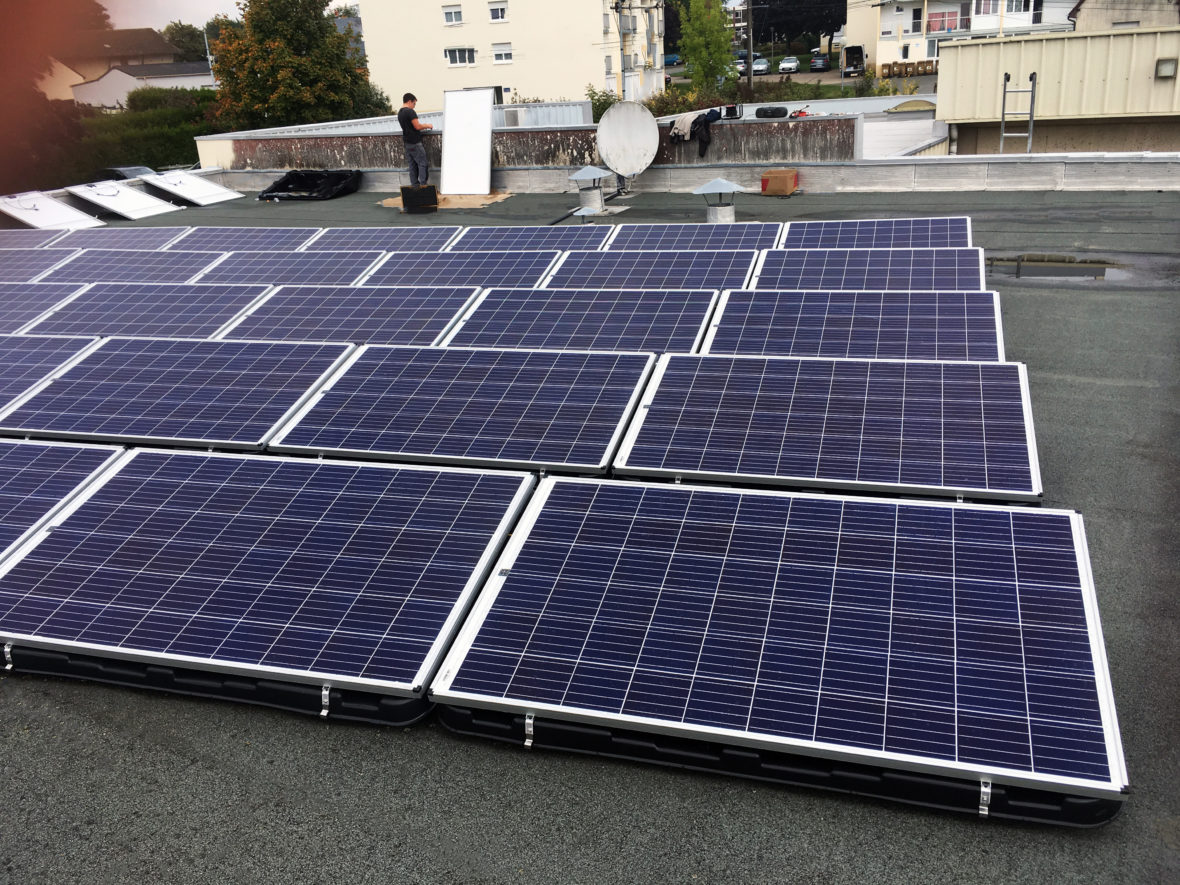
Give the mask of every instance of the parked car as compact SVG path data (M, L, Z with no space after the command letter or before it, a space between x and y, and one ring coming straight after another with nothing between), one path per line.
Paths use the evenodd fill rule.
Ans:
M778 69L779 73L794 73L799 71L799 62L797 57L791 56L786 56L780 61Z
M746 62L744 58L738 58L734 64L738 74L745 74L746 70Z
M832 70L832 66L830 58L826 55L813 55L810 62L809 70L812 72L820 72Z
M681 57L676 53L669 53L664 55L664 66L675 66L681 64Z
M756 58L752 65L752 73L755 75L766 75L769 71L769 63L767 59L763 58Z
M747 57L747 49L739 49L734 53L734 57L738 59L745 60ZM753 54L753 58L756 60L763 57L761 53L756 50Z

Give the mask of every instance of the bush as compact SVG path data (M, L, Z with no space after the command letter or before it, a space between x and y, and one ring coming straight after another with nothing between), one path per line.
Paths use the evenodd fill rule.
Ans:
M211 89L180 89L153 87L143 87L130 92L127 97L127 110L133 112L153 110L164 108L182 108L192 110L211 104L216 101L216 92Z
M602 116L611 106L619 101L617 95L613 92L605 90L598 90L592 85L588 85L586 92L587 98L591 101L593 122L598 123Z

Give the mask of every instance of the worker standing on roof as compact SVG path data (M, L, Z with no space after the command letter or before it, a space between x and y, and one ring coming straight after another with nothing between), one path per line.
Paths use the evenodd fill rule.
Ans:
M403 141L409 168L410 185L416 187L424 186L427 182L429 168L427 156L422 141L422 131L434 129L432 124L425 124L419 120L415 110L417 99L412 93L406 92L403 97L403 106L399 109L397 117L403 132Z

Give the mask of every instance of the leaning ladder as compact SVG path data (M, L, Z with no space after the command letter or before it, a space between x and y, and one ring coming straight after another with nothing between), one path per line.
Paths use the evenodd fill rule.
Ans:
M1004 153L1005 138L1026 138L1026 144L1025 153L1031 153L1033 136L1037 72L1031 73L1029 77L1030 86L1026 89L1010 89L1011 75L1006 72L1004 76L1001 114L1000 153ZM1008 109L1008 95L1029 94L1029 108L1027 112ZM1027 126L1026 131L1006 132L1009 118L1026 118Z

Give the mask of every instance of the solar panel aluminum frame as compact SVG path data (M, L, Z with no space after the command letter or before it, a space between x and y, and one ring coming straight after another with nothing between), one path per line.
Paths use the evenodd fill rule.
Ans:
M1118 813L1129 791L1127 774L1082 517L1074 511L1042 510L1070 518L1110 774L1110 781L1098 781L903 754L702 725L458 691L451 686L557 482L652 488L648 483L553 476L543 477L430 687L444 723L458 730L532 747L570 749L793 784L820 785L834 789L971 812L977 809L971 801L958 806L912 798L910 788L883 780L881 788L872 788L854 774L842 783L839 777L814 781L798 775L790 758L801 756L865 766L874 773L894 771L911 772L959 782L968 797L978 798L978 814L988 815L982 797L982 785L1002 784L1044 793L1086 797L1108 802L1106 816L1088 823L1037 816L1037 806L1010 815L993 806L994 816L1089 826L1100 825ZM832 501L832 495L704 486L685 484L676 489L740 495L748 494ZM613 753L596 748L609 742L603 733L588 733L587 729L545 731L543 719L621 731L624 740ZM725 760L725 751L739 752L745 748L779 754L755 775L738 759ZM458 707L504 714L468 729L472 720ZM643 740L644 733L689 740L687 749ZM924 501L911 503L924 507L979 509L979 505ZM989 511L1021 512L1024 508L987 505ZM842 501L880 503L872 499L840 495Z
M754 248L756 252L766 248L777 248L784 236L785 224L781 222L751 221L744 222L678 222L670 222L666 224L655 222L643 222L621 223L613 226L613 230L599 251L629 251L646 250L655 247L642 247L626 249L614 250L613 245L616 239L623 234L623 228L655 225L672 227L679 226L705 226L711 224L723 224L728 228L735 228L742 225L760 225L775 224L779 227L772 245L768 247L726 247L730 248Z
M323 704L312 707L257 699L251 693L214 688L179 690L184 693L249 700L263 705L314 713L324 717L385 721L372 716L349 714L341 694L354 693L404 698L415 700L413 718L393 724L412 724L430 710L428 687L454 637L533 490L537 478L533 474L504 471L502 475L519 477L520 485L414 678L408 683L337 674L312 672L266 665L252 665L204 659L200 657L123 648L92 643L47 638L0 629L0 639L10 659L15 659L15 670L76 676L142 687L159 687L160 680L151 673L155 667L176 667L183 671L259 680L281 682L314 687ZM52 520L43 520L34 531L0 557L0 581L47 536L85 504L139 454L151 449L134 449L125 452L54 512ZM231 453L190 453L193 457L274 460L273 456ZM330 463L344 467L361 466L370 469L415 469L407 465L386 465L339 460ZM104 669L99 661L140 663L141 669ZM486 473L478 470L433 466L431 472L454 473ZM32 656L22 665L21 648L52 653Z
M796 224L800 225L819 224L825 223L840 224L910 221L946 221L962 219L966 222L967 242L964 247L971 247L973 243L973 229L971 216L945 216L890 218L816 219L808 221L800 220L785 222L774 248L778 249L789 248L785 244L788 238L791 225Z
M612 466L615 474L634 477L684 479L712 482L778 486L789 488L823 488L843 492L871 492L904 495L951 497L971 500L1022 501L1038 504L1044 495L1032 417L1027 368L1024 363L1007 363L1017 368L1021 393L1021 401L1030 465L1031 492L961 487L928 486L762 474L730 473L628 465L627 459L639 436L647 413L659 392L660 383L672 358L680 354L664 354L660 358L644 390L644 396L628 427ZM870 360L843 358L783 357L727 354L718 358L757 360L789 360L819 362L855 362L965 365L971 362L952 362L933 360ZM989 362L980 365L997 365Z
M777 289L747 290L727 289L721 293L711 317L703 343L693 352L702 355L734 355L721 352L714 354L711 349L731 295L738 292L750 292L770 296L795 293L804 293L821 291L827 294L847 295L854 296L863 294L863 290L781 290ZM989 291L993 298L997 350L997 358L994 362L1006 362L1000 299L999 292ZM885 295L894 294L927 294L901 292L894 290L880 293ZM973 290L968 290L963 294L979 294ZM974 362L981 362L981 360L964 360Z
M608 242L601 250L569 250L563 251L534 288L541 289L550 289L550 283L555 277L571 254L575 251L582 252L592 252L597 251L605 253L612 252L616 254L639 251L648 252L655 250L610 250ZM754 284L754 274L761 265L764 255L764 250L730 250L734 251L750 251L756 254L747 273L740 289L752 288ZM625 287L639 289L653 289L658 287L641 285ZM678 286L677 288L694 288L691 286ZM695 288L704 289L708 286L699 286Z
M766 249L760 250L751 272L741 289L756 290L761 279L768 253L772 251L816 251L820 252L841 251L857 251L853 249L801 249L773 250ZM972 249L978 254L980 289L976 290L970 289L912 290L907 291L984 291L983 286L986 280L986 272L983 248L978 247L948 247L953 250ZM903 249L896 250L877 248L876 251L924 251L921 249ZM876 288L863 290L842 290L845 291L883 291ZM765 291L792 291L780 287Z
M172 446L227 449L242 452L257 452L262 450L288 420L310 400L327 380L332 377L348 359L355 347L342 343L342 352L308 389L304 391L273 425L256 441L215 440L195 438L140 436L21 428L9 432L33 439L72 440L82 442L115 443L127 445ZM150 340L187 341L209 344L211 339L163 339L148 337L119 336L99 339L32 387L0 409L0 426L6 418L103 345L112 340ZM270 346L286 342L244 340L233 342ZM316 346L314 342L288 342L293 345Z
M586 472L595 471L605 473L611 464L629 422L634 414L641 396L648 386L656 356L648 352L646 364L605 450L603 460L597 464L575 465L559 462L547 462L402 452L386 452L288 444L283 440L363 355L368 349L423 349L419 347L403 345L361 345L323 381L295 413L287 416L272 432L266 447L268 451L287 454L313 454L321 458L329 454L367 460L424 465L450 464L484 469L533 470L568 472L581 468ZM611 351L532 349L517 349L512 352L527 352L571 354L617 354ZM500 348L463 347L452 350L483 351L505 350ZM639 356L643 354L625 352L625 356ZM5 414L0 411L0 423Z

